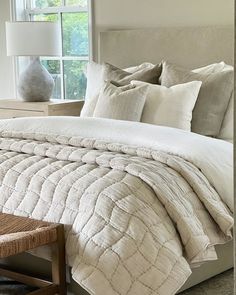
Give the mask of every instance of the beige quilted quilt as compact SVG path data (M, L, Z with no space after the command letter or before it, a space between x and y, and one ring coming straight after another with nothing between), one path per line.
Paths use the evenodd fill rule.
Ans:
M175 294L191 274L191 267L210 259L217 259L213 245L230 241L233 218L215 190L197 167L181 158L164 152L85 138L38 134L28 134L9 132L1 132L0 137L0 211L49 221L65 223L66 227L66 246L68 263L72 268L73 278L91 294L102 295L166 295Z

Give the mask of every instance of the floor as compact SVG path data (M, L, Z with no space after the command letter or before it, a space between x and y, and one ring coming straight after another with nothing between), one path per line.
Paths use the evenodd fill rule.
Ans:
M223 273L196 286L181 293L180 295L233 295L234 293L234 289L233 291L234 285L233 274L233 270L230 270Z
M24 295L31 291L35 290L34 289L21 285L1 285L1 283L0 284L0 295ZM1 279L0 281L1 282Z
M209 280L199 285L181 293L180 295L232 295L234 294L233 287L233 272L234 271L230 270ZM23 295L28 294L26 293L33 290L28 287L27 287L19 285L12 285L14 286L6 285L5 286L0 284L0 295ZM1 278L0 281L1 283Z

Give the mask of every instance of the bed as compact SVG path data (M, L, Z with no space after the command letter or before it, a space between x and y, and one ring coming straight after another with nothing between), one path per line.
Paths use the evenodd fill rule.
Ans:
M96 266L102 267L104 278L94 265L93 256L88 249L84 260L77 259L73 249L84 251L85 245L79 245L76 239L77 231L86 226L75 222L75 228L67 230L68 257L72 272L68 269L69 291L74 294L87 294L74 280L78 282L91 294L152 294L159 294L155 290L163 294L174 294L233 267L233 250L231 238L232 216L228 207L233 207L232 180L232 144L219 140L168 128L120 121L111 122L107 119L73 118L56 118L36 119L20 119L0 122L1 180L6 174L3 158L8 160L11 155L20 159L18 168L7 172L10 176L1 183L2 197L0 205L1 210L10 213L28 215L41 219L46 217L53 221L58 221L58 217L54 212L58 210L61 214L59 220L69 225L70 220L62 210L59 203L53 205L45 215L41 214L46 203L54 199L55 193L63 198L63 190L66 183L58 188L57 181L63 179L64 167L63 161L70 161L69 166L81 162L85 164L85 171L93 164L103 168L97 173L104 183L102 188L109 186L109 179L103 180L108 168L115 173L109 177L114 178L112 185L119 184L118 189L113 187L111 191L106 192L105 196L112 200L112 193L119 201L120 191L127 189L122 182L122 177L128 177L125 186L129 187L129 195L133 194L133 184L140 188L142 194L135 193L145 204L144 209L140 204L130 203L140 211L129 235L134 234L133 239L141 244L137 256L127 264L124 271L118 262L116 269L106 268L112 260L111 267L118 261L108 250L115 246L109 240L115 237L105 232L92 241L98 246L104 245L108 257L101 255L99 251L95 254ZM224 60L228 64L233 64L233 27L202 27L200 28L161 28L146 30L116 31L102 32L100 36L100 62L106 61L121 67L126 67L147 61L155 63L165 59L178 63L190 68L199 67ZM142 226L138 221L146 216L152 216L144 231L157 226L157 233L163 231L154 222L158 215L164 219L170 235L164 230L163 236L168 244L168 251L174 247L178 249L174 254L175 264L164 259L171 253L158 256L156 244L164 242L158 239L154 241L148 240L147 246L138 234ZM32 190L38 191L37 183L31 179L34 172L43 178L51 171L41 174L36 162L47 161L51 162L53 158L57 160L55 164L60 173L48 182L44 190L49 199L39 202ZM108 225L123 233L128 225L119 219L119 214L125 218L124 208L129 207L126 203L118 206L112 221L107 209L110 205L104 197L96 208ZM198 227L198 221L191 217L188 222L180 217L184 209L181 199L181 192L192 188L202 198L199 203L191 189L191 205L197 209L194 213L204 226L203 233ZM32 262L26 265L25 261L29 254L24 254L16 258L5 261L5 263L36 272L48 269L48 263L42 259L31 257ZM146 257L148 249L166 265L170 263L167 282L160 264L148 276L143 276L153 265L153 257ZM170 207L167 216L163 206L169 208L165 200L168 194L167 183L171 183L173 174L177 179L171 187L175 194L180 196L179 201L175 200ZM82 239L79 243L90 243L101 229L93 233L92 228L101 221L95 218L91 224L91 239ZM79 212L86 219L86 214L95 206L84 201L81 206ZM134 249L130 239L117 246L121 255L127 255L127 249L123 252L122 247ZM192 273L182 256L181 243L178 237L180 235L192 268ZM134 278L126 279L134 269L139 277L143 274L141 284L133 284ZM196 231L191 245L184 234L196 227L200 232ZM161 190L166 193L159 197L161 203L157 205L153 195ZM32 184L27 200L18 192L28 190L30 180ZM44 249L34 254L49 259L49 254ZM178 228L178 234L169 219L169 215L177 217L174 221ZM136 260L141 261L148 268L139 270ZM28 174L24 174L23 170L30 166L30 161L34 164ZM91 196L102 187L98 186L88 192ZM155 186L164 177L166 185ZM108 278L110 271L114 273L112 284ZM90 185L94 178L99 180L98 175L90 175ZM72 206L78 206L76 199L71 198ZM209 234L210 242L205 239L204 230ZM218 261L212 244L223 244L216 246ZM68 168L65 176L76 171ZM30 206L31 198L35 201L34 207ZM9 192L13 185L16 193ZM121 280L124 286L118 291ZM102 240L104 236L108 236L106 243ZM73 183L70 177L64 181ZM204 212L205 206L209 214L196 212ZM157 169L163 172L156 176ZM168 201L171 205L171 192ZM144 210L145 214L141 212L139 205ZM155 206L154 212L149 208ZM157 286L152 285L156 279ZM135 213L128 211L130 216ZM83 234L89 235L89 230ZM12 177L17 180L11 182ZM171 274L172 269L177 270ZM14 199L18 200L17 206ZM43 163L41 169L45 168ZM144 194L146 199L142 200Z

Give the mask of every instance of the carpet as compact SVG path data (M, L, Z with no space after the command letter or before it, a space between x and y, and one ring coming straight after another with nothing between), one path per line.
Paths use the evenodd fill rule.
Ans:
M24 295L30 292L35 290L36 289L32 289L28 287L22 286L0 286L0 294L3 295Z
M233 279L233 270L229 270L221 274L198 285L179 294L180 295L232 295L234 294L233 287L234 284ZM0 295L24 295L33 290L32 288L21 285L1 285L1 278L0 280Z
M7 279L3 278L0 278L0 295L24 295L37 289L31 287L20 284L11 284L11 281Z
M234 283L233 270L229 270L208 280L179 294L180 295L233 295L234 293Z

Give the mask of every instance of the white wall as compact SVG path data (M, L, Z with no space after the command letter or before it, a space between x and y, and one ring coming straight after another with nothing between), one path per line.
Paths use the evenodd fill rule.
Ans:
M94 25L95 29L94 36L94 54L96 60L97 52L97 44L99 32L103 30L112 29L137 28L164 26L218 25L225 24L233 24L234 20L234 0L93 0L94 4ZM14 96L13 83L13 74L11 58L6 58L5 43L5 21L10 18L10 0L0 0L0 98L10 97Z
M11 20L10 19L10 0L0 0L0 99L5 98L14 98L14 89L13 62L11 57L7 57L6 54L6 50L5 29L5 21Z
M94 0L94 10L95 38L94 47L95 59L97 56L97 44L99 32L109 29L144 28L163 26L172 26L217 25L226 25L234 23L234 0Z

